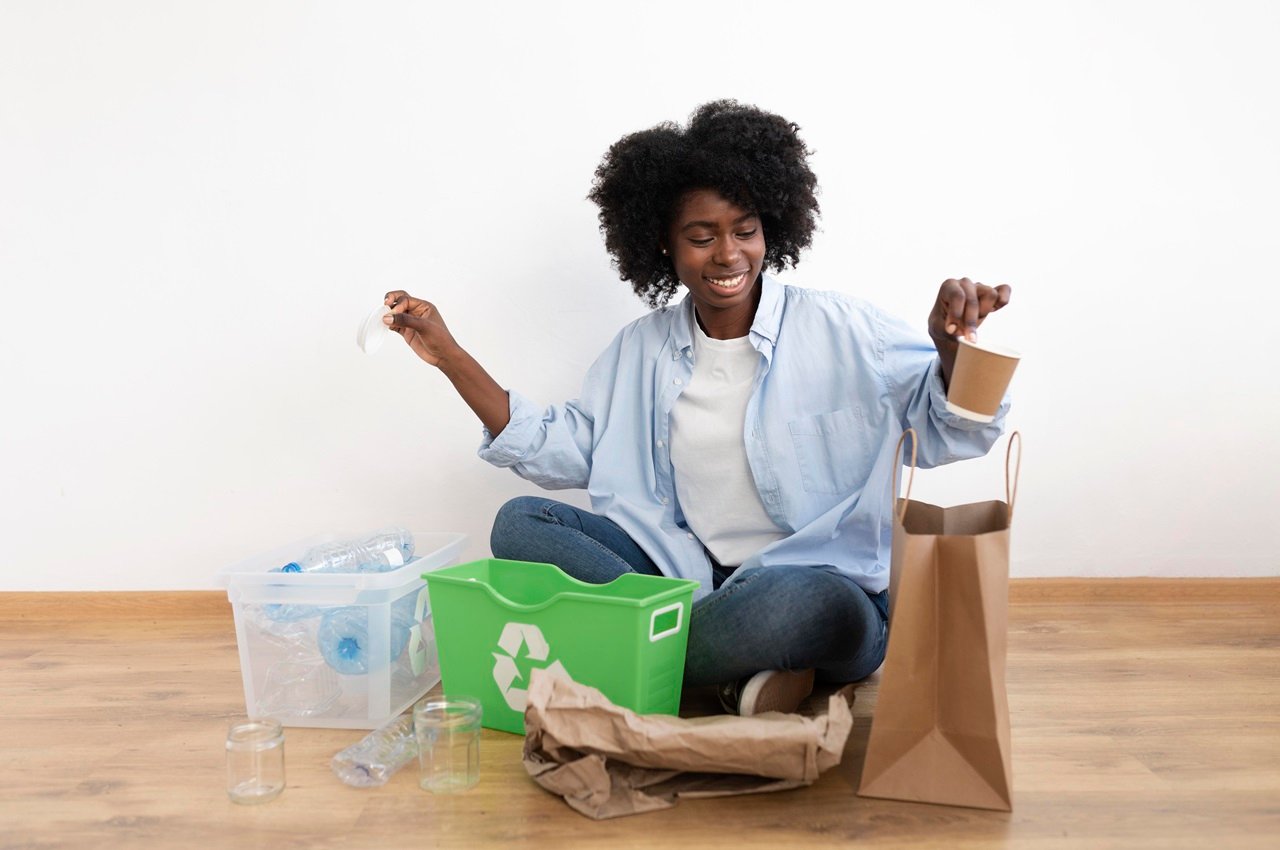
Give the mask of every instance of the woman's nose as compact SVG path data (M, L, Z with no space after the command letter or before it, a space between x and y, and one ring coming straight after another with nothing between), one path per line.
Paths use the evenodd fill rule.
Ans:
M733 238L718 241L713 258L717 264L725 266L731 266L736 263L740 255L739 246L735 244Z

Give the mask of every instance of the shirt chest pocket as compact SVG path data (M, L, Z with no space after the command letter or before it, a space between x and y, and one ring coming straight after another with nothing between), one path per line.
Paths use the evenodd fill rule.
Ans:
M872 464L869 440L861 408L851 407L819 415L792 420L788 424L800 471L804 489L808 492L820 494L845 495L863 486Z

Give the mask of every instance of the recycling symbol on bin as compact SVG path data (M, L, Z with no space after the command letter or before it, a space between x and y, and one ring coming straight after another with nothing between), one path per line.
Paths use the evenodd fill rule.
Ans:
M527 702L527 688L513 687L516 680L525 678L519 672L516 662L522 646L527 647L527 659L534 661L546 662L551 649L537 625L510 622L506 624L497 643L502 652L494 652L495 664L493 672L495 681L507 704L512 710L523 713ZM566 678L571 678L558 658L543 669Z

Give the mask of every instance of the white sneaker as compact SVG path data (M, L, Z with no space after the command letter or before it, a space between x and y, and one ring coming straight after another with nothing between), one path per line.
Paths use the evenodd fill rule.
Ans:
M812 693L814 681L814 671L810 669L799 671L766 670L739 682L723 686L719 690L720 701L727 711L735 712L741 716L752 716L771 711L786 713L794 712L804 700Z

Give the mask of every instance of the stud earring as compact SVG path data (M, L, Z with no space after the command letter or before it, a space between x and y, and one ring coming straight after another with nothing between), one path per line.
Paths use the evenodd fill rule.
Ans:
M664 256L668 255L668 249L664 248L662 249L662 253Z

